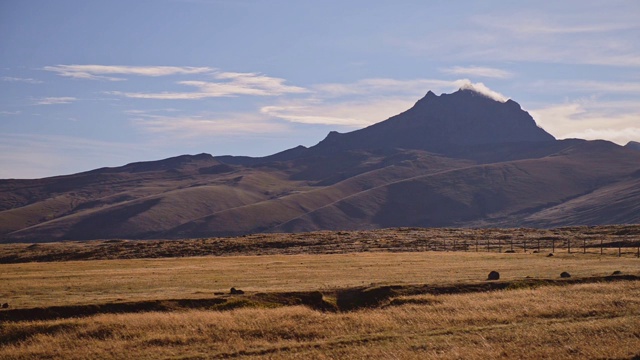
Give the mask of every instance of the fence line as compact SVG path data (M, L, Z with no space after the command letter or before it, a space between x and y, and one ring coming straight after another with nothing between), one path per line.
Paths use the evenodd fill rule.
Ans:
M447 251L504 252L512 253L513 252L545 252L554 253L559 252L588 254L589 253L604 255L613 253L620 257L624 254L633 254L640 259L640 239L616 239L614 240L577 238L569 240L563 239L507 239L474 238L461 240L455 239L449 239L431 240L427 246L428 250L437 251Z

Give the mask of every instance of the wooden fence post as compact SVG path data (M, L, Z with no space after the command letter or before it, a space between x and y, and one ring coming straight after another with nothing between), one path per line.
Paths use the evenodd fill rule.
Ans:
M552 253L556 252L555 251L555 239L552 239Z
M586 239L583 239L583 254L586 254Z
M619 244L618 247L618 257L621 257L621 253L622 241L619 241L618 244Z
M571 252L571 239L569 238L567 242L568 253L570 254Z
M600 245L600 255L603 255L603 238L601 238Z

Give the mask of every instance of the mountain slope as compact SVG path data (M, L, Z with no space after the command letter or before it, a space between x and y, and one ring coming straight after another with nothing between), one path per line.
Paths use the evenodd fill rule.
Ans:
M413 151L409 154L416 156L411 160L405 160L350 177L345 180L328 186L317 187L309 191L292 194L279 198L219 212L186 224L166 232L163 236L169 237L200 236L225 236L267 231L284 223L310 212L367 190L416 176L469 166L474 163L468 161L449 159L418 151Z
M370 127L343 134L333 132L315 146L308 148L301 146L262 158L200 155L184 155L162 160L134 163L119 167L98 169L77 174L34 180L0 180L0 241L44 241L107 238L175 238L238 235L259 232L359 229L404 226L530 226L543 227L582 224L634 223L639 221L639 193L640 153L632 144L622 147L606 141L557 140L536 125L534 120L514 101L499 102L471 90L461 90L451 94L436 95L430 92L409 110Z
M439 226L521 226L525 216L592 192L612 184L640 169L640 156L609 142L585 142L549 157L475 166L404 180L349 197L278 226L274 231L293 232L326 229L334 230L341 229L380 228L402 226L430 227ZM624 223L637 221L638 214L626 210L615 219ZM619 196L623 197L632 191L632 186L620 190ZM534 224L540 227L546 226L544 220ZM620 212L612 206L612 214ZM612 223L603 218L601 223ZM608 200L600 197L600 202Z
M640 224L640 173L638 172L633 176L628 178L597 189L589 193L535 213L523 219L522 225L533 227L552 227L558 224L563 226L587 224L591 225L608 224Z

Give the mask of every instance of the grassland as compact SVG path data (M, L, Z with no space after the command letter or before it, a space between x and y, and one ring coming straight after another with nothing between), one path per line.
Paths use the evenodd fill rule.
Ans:
M640 357L640 281L621 284L591 284L456 295L403 297L401 305L343 313L318 312L304 307L290 307L271 309L240 309L226 312L206 311L104 315L76 319L7 323L0 325L1 357L8 359L54 358L77 359L101 358L108 359L154 359L167 358L182 359L273 358L362 359L366 358L403 359L495 359L502 358L515 359L631 359Z
M313 242L313 236L301 234L291 239L293 247L281 239L269 238L267 242L279 246L261 247L246 237L238 239L239 253L233 256L199 256L163 257L60 261L22 262L0 264L0 303L10 303L0 314L0 359L60 358L71 359L125 359L311 358L326 359L400 358L485 359L490 358L553 359L640 359L640 261L630 247L619 258L616 251L603 254L591 247L587 253L557 249L555 256L520 248L514 253L492 251L429 251L429 243L416 249L417 230L389 231L387 237L366 237L352 233L325 233L327 237L346 238L344 249L328 243L325 254L312 246L306 254L299 242ZM151 242L116 242L42 244L30 249L66 252L71 247L99 248L101 243L131 246L130 254L143 254ZM368 294L383 294L370 306L349 311L339 306L342 295L355 291ZM300 306L299 297L314 297L316 293L328 307ZM0 245L0 252L7 254L21 247L27 253L30 244ZM27 314L38 309L47 316L25 320L10 314ZM485 281L490 270L500 271L501 279L496 282ZM207 239L165 243L179 245L206 243ZM603 232L573 237L577 245L587 236L602 236ZM242 295L228 295L231 286L245 291ZM558 278L563 270L572 274L570 279ZM618 227L616 231L628 239L629 233ZM542 232L535 236L562 236ZM476 235L495 241L484 232ZM622 276L609 276L619 270Z
M543 254L515 254L447 252L421 252L399 253L377 252L371 253L312 255L289 255L112 260L11 264L1 265L2 301L10 303L12 308L22 308L165 299L208 298L219 292L227 293L232 286L251 293L264 292L321 291L362 286L400 284L447 284L484 282L490 270L500 271L502 280L558 278L561 272L567 271L575 277L606 276L617 270L627 274L636 274L640 266L640 259L629 257L618 258L613 256L602 257L594 254L559 254L551 258Z

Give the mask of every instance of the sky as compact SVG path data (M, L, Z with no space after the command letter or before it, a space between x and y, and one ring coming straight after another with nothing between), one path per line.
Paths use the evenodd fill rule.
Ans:
M640 1L539 1L404 1L218 0L90 1L4 0L0 2L0 178L40 178L187 154L266 156L299 145L314 146L331 131L348 132L384 120L407 109L430 90L441 95L466 86L517 102L546 130L558 138L605 139L623 145L640 137Z

